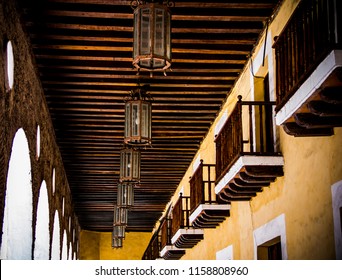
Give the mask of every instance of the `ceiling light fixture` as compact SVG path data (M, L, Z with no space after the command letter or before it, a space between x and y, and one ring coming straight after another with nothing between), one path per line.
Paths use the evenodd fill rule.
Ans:
M120 182L129 182L136 183L140 182L140 162L141 154L140 150L137 149L132 147L124 147L120 152Z
M174 2L169 0L165 1L159 0L131 0L131 6L134 10L133 59L133 65L138 71L142 70L153 71L165 71L171 66L171 15L169 7L174 6Z
M148 85L141 86L139 84L136 89L132 90L129 96L125 101L125 124L124 139L124 143L131 145L138 146L144 146L151 145L151 132L152 118L151 114L152 110L152 99L150 95L146 90Z

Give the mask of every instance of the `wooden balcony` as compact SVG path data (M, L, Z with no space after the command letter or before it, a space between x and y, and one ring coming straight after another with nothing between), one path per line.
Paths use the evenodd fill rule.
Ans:
M171 230L172 234L171 243L175 245L178 248L185 248L185 249L193 247L204 238L203 230L194 228L190 223L189 219L190 213L190 197L186 196L182 196L182 193L179 198L175 204L172 210L172 215Z
M283 175L283 158L281 154L276 151L274 135L273 114L274 102L266 102L242 101L240 95L238 102L221 130L215 139L216 147L216 181L215 192L222 201L229 202L237 200L249 200L271 184L278 177Z
M226 219L230 214L230 203L222 202L219 198L215 193L215 164L204 164L202 159L200 164L194 173L190 180L190 212L191 214L189 220L194 228L214 228Z
M276 92L277 96L276 117L276 124L281 125L288 134L295 136L329 136L334 134L333 127L342 127L342 8L342 3L338 0L301 0L286 26L279 36L275 38L274 46L276 57Z
M174 245L172 245L171 240L171 224L172 220L168 217L167 217L162 220L160 228L161 240L161 248L160 255L163 259L170 260L177 260L181 258L185 253L185 249L178 248Z
M158 231L156 231L153 235L150 241L148 246L145 251L143 255L142 260L155 260L160 258L160 232Z

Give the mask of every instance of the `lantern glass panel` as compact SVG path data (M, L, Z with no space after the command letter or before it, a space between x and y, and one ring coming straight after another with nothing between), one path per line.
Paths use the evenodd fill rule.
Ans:
M165 10L156 8L155 11L155 15L154 44L154 52L156 55L163 56L164 54L164 44L165 40L164 27L164 11Z
M140 154L136 151L134 151L133 154L133 164L134 162L132 169L132 177L135 178L140 178Z
M131 134L131 107L129 102L127 102L125 106L125 137L129 137Z
M151 138L151 130L150 111L150 104L146 103L142 103L142 107L141 122L141 136L144 138Z
M171 60L171 27L170 20L171 22L171 17L169 13L165 13L166 25L165 29L166 33L165 35L166 45L166 57L170 62Z
M141 25L140 44L140 54L143 55L147 55L150 53L151 45L150 39L151 33L150 14L151 11L150 8L143 8L145 9L141 9Z
M139 103L134 102L133 104L132 102L132 136L139 136L140 128L140 116Z
M134 13L134 38L138 38L139 30L139 23L140 23L138 11L137 9ZM139 40L135 39L134 41L133 50L133 57L135 57L139 54L138 49L139 51Z

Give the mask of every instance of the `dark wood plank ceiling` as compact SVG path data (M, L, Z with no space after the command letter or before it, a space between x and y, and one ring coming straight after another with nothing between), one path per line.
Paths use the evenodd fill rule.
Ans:
M135 188L135 205L129 213L128 231L151 231L178 185L218 112L244 66L268 19L276 9L278 0L192 1L176 1L172 11L172 70L166 76L157 72L152 78L144 71L138 77L132 68L133 16L130 1L112 0L52 0L36 1L18 0L22 13L22 21L30 39L37 67L50 111L72 194L74 206L82 228L87 230L112 231L113 211L119 174L119 151L123 143L124 119L124 99L140 80L141 84L150 84L150 92L153 98L152 147L142 151L141 183Z

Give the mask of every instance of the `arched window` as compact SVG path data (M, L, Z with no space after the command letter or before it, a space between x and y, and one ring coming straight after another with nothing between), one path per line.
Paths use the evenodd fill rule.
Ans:
M54 217L54 221L52 245L51 259L54 260L60 260L60 227L58 211L56 209Z
M34 259L43 260L49 260L49 212L48 195L46 183L47 182L43 181L40 188L38 204L37 212L36 231L35 246L34 255Z
M55 193L56 178L56 172L55 168L53 168L52 175L52 192L54 196Z
M6 65L5 63L6 83L6 88L7 90L11 90L13 86L14 80L14 62L13 47L11 41L8 41L6 46L5 55L6 59L5 60Z
M5 198L5 204L3 226L3 231L1 249L1 259L22 259L27 260L32 258L31 254L32 242L32 189L31 166L28 142L25 133L23 129L19 129L14 137L8 171Z
M41 143L40 134L40 127L41 126L37 125L37 129L36 144L36 159L38 160L40 156Z

